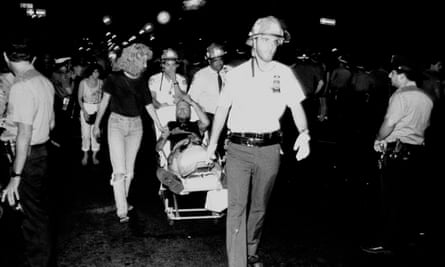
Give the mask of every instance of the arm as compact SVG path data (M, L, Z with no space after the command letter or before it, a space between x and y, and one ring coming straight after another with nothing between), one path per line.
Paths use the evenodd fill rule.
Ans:
M32 125L21 123L17 123L18 129L16 141L16 155L13 164L13 172L17 174L21 174L23 170L27 157L30 146L32 134ZM18 189L21 180L21 176L11 177L9 184L8 184L2 197L2 203L5 199L7 197L9 203L12 207L15 203L15 199L20 200Z
M317 87L314 94L317 95L322 89L324 85L324 81L323 80L319 80L318 85L317 83Z
M221 132L223 128L229 111L229 107L226 107L218 106L215 114L213 123L212 127L211 136L209 142L208 149L207 151L209 159L215 158L214 157L214 155Z
M198 105L188 94L183 96L183 100L190 104L193 108L197 115L199 119L199 127L202 132L204 132L207 128L209 126L210 122L207 116L203 111L199 105Z
M395 123L390 123L388 119L386 117L380 128L376 138L377 141L381 141L383 140L391 134L395 127Z
M168 139L169 134L170 135L169 131L166 131L162 133L162 134L157 141L155 149L159 152L160 151L163 149Z
M152 91L150 91L152 96L152 103L155 109L157 109L163 106L162 105L157 99L156 96L156 92Z
M104 94L100 104L96 119L94 125L93 132L96 137L99 137L100 135L100 127L101 121L104 115L109 103L111 96L109 93L105 92L104 93Z
M85 113L85 110L83 104L84 85L84 81L81 81L79 85L78 95L77 98L79 106L81 109L81 111Z
M158 116L154 106L153 103L151 103L145 106L145 107L148 113L154 122L156 126L159 130L163 132L165 131L164 127L161 123Z
M171 78L173 83L174 93L174 97L175 101L174 102L175 104L182 98L186 95L185 90L183 91L178 81L177 80L176 74L174 74ZM186 89L187 85L185 82L185 88L183 89Z

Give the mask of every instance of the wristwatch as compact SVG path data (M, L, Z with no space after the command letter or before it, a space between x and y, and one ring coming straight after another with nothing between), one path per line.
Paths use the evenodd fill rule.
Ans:
M21 177L21 173L12 172L11 177L11 178L20 177Z

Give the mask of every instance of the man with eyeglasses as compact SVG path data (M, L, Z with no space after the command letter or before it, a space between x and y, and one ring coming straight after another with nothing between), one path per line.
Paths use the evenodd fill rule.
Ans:
M280 165L280 144L281 140L280 119L287 106L291 109L295 124L299 131L294 147L297 160L305 159L310 153L309 142L310 138L305 113L301 103L305 97L302 87L289 67L279 62L273 60L276 50L286 39L285 31L277 18L271 16L257 19L248 37L247 44L252 48L251 52L252 58L236 67L229 72L216 109L208 151L209 160L213 160L219 136L228 116L227 126L230 132L227 151L226 168L226 173L229 203L228 209L226 233L226 242L229 266L262 266L258 251L268 201L271 194Z

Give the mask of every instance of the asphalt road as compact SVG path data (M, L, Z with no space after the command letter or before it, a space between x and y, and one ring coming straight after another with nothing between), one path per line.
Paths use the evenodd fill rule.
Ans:
M130 223L120 224L115 214L112 190L109 181L111 171L105 143L100 156L101 162L99 166L81 166L80 144L75 134L72 139L60 148L53 147L51 195L51 206L56 237L57 257L58 266L226 266L224 217L218 220L196 220L178 221L170 226L158 194L159 184L154 174L156 163L152 148L153 142L150 127L146 127L146 133L136 164L136 175L131 191L131 201L135 208L131 213ZM280 172L269 205L260 252L266 266L349 266L353 267L380 266L438 266L444 262L440 255L440 235L430 232L407 245L402 251L389 255L367 255L359 248L374 238L377 221L376 217L378 204L378 184L374 164L366 164L354 157L344 158L345 149L335 139L319 134L312 139L312 154L308 159L297 163L292 153L284 147ZM21 242L17 231L5 229L16 229L14 215L8 214L1 219L2 234L0 252L9 261L2 266L16 266L12 260L20 255L14 251L20 248Z

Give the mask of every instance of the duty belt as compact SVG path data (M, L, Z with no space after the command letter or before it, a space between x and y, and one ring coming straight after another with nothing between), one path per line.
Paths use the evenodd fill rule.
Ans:
M273 145L280 143L282 139L282 135L281 131L273 131L275 132L265 133L250 133L246 132L246 133L235 132L230 134L229 136L229 140L233 143L247 146L252 147L254 146L259 147Z

